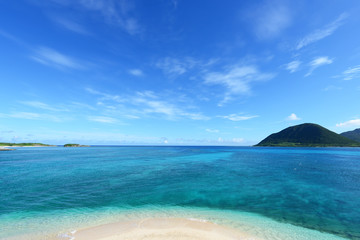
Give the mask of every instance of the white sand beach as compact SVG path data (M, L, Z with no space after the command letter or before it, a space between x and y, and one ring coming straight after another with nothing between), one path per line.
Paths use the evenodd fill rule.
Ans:
M108 224L81 230L74 234L74 239L79 240L206 240L231 240L235 239L250 240L256 240L260 239L243 232L202 220L181 218L149 218L147 219L126 221Z

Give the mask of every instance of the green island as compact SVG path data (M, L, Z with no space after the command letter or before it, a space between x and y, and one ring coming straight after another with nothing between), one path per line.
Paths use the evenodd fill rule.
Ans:
M88 145L83 145L72 143L67 143L69 144L65 144L64 147L91 147Z
M49 147L54 146L56 145L52 145L40 143L8 143L2 142L1 141L0 146L4 146L19 147Z
M56 145L51 145L40 143L12 143L0 142L0 151L11 151L16 149L6 148L4 147L51 147Z
M331 131L317 124L309 123L306 123L290 127L289 127L277 133L272 134L267 137L256 145L254 146L263 146L286 147L360 147L360 142L353 140L341 135Z

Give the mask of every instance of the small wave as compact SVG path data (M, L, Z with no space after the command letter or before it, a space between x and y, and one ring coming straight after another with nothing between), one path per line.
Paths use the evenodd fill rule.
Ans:
M204 223L209 222L207 220L203 219L191 218L187 218L188 220L193 221L202 222Z
M58 237L59 239L70 240L75 240L75 237L73 235L78 231L76 230L71 230L69 234L67 233L59 234Z

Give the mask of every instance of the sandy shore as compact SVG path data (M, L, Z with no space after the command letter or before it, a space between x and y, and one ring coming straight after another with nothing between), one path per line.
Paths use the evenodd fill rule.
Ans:
M226 227L202 220L181 218L150 218L146 219L126 221L108 224L81 230L73 234L74 240L236 240L260 240L260 239L242 232Z
M0 146L0 151L10 151L15 149L11 149L11 146Z

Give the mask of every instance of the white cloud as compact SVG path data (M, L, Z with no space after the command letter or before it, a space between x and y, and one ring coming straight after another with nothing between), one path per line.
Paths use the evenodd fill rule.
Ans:
M84 68L79 62L65 55L50 48L45 47L41 47L37 49L35 49L35 53L31 58L36 61L45 65L63 68L63 67L67 68L80 69Z
M242 65L240 66L234 66L230 67L227 71L221 72L213 72L207 73L204 77L206 84L215 85L223 85L226 89L225 96L223 100L219 105L221 105L226 102L230 100L232 95L243 95L251 93L251 87L250 83L257 81L269 80L269 79L273 78L273 74L266 73L262 73L258 70L256 66L250 65Z
M324 57L318 57L312 60L309 65L310 65L310 69L308 73L305 75L306 77L311 75L313 71L317 68L321 66L326 65L333 63L333 60L328 58L327 56L322 56Z
M301 64L301 62L296 60L291 62L287 64L286 65L286 69L290 71L290 73L296 72L299 68Z
M142 71L139 69L132 69L130 71L129 69L129 73L132 75L137 76L139 77L144 75Z
M206 132L213 133L219 133L219 130L215 129L210 129L209 128L205 129Z
M360 119L354 119L352 120L351 120L341 123L336 124L336 127L360 127Z
M255 12L256 16L255 21L256 25L255 28L255 32L256 36L260 39L270 39L279 36L286 28L290 26L291 22L291 14L287 6L282 3L283 2L277 1L269 1L265 4Z
M235 114L229 114L231 115L223 116L218 116L232 121L240 121L247 120L258 117L259 116L253 115L255 116L247 116Z
M360 78L360 65L359 65L349 68L343 72L343 79L346 80L351 80L355 78L356 80L356 78Z
M343 13L334 21L323 28L319 29L308 35L299 41L296 47L296 51L312 43L320 40L326 37L332 35L342 24L343 26L344 20L349 16L347 15L349 14Z
M289 121L294 121L301 120L301 118L300 118L294 113L291 114L285 119Z
M89 115L88 120L96 122L105 123L116 123L118 122L117 119L111 117L101 116L90 116Z

